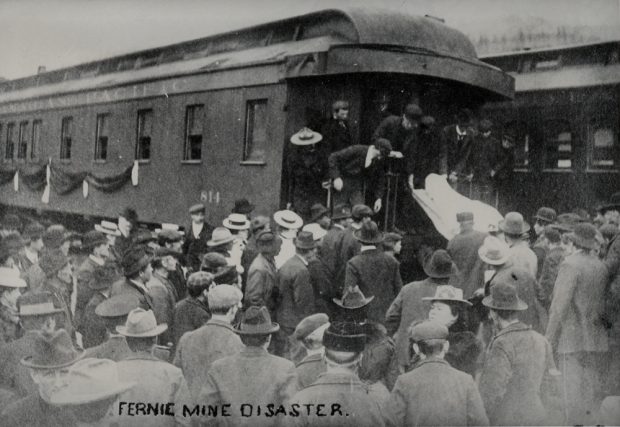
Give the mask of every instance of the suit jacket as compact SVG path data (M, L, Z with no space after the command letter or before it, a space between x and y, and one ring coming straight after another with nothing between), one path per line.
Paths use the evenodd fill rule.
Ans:
M121 335L114 334L109 336L106 340L97 346L86 349L84 357L89 358L89 357L103 359L109 359L117 362L131 356L133 353L127 344L125 337Z
M262 254L258 254L252 263L248 272L248 278L246 286L246 292L244 298L244 303L246 307L253 306L266 306L272 314L275 312L278 287L278 276L274 260L268 259Z
M340 256L342 248L342 245L345 229L334 226L328 230L327 234L323 238L319 250L320 256L324 259L325 263L333 277L336 278L337 273L341 268L344 273L344 268L345 264L341 260Z
M139 299L141 307L146 310L153 310L155 313L155 305L153 301L152 296L146 291L140 288L125 277L112 285L110 296L122 294L130 294L134 295Z
M549 310L551 303L554 287L556 281L560 266L566 256L564 250L560 246L555 248L551 249L545 257L538 282L538 298L543 307L547 310Z
M302 319L315 312L314 307L314 294L310 278L310 274L306 265L299 255L295 255L284 264L278 272L278 282L280 298L280 303L277 308L277 319L281 327L290 329L294 329Z
M191 296L187 296L186 298L176 303L174 310L173 333L174 343L177 344L182 336L186 333L197 329L206 324L211 317L211 314L207 305L199 300Z
M299 391L309 386L315 382L322 373L326 371L327 366L322 353L317 353L308 355L301 360L296 366L296 368L298 379Z
M477 183L485 184L489 184L493 181L490 173L492 170L497 171L498 163L498 152L502 143L493 136L486 138L480 134L473 137L473 141L471 147L469 159L469 164L466 168L473 173L473 181Z
M447 174L447 149L444 141L439 131L435 129L427 131L422 130L418 132L417 142L409 151L406 155L407 162L406 166L408 174L414 174L415 184L417 188L424 186L426 177L431 173L442 174Z
M380 427L385 425L384 413L381 406L372 395L368 387L353 373L336 373L324 372L318 378L316 382L293 396L291 403L299 405L303 408L304 404L322 405L326 408L329 408L327 412L328 416L318 416L314 410L309 416L304 410L300 417L287 417L285 425L300 426L369 427ZM341 413L336 412L330 417L333 403L340 404Z
M536 255L529 246L526 241L520 241L510 246L510 260L513 266L517 266L525 269L535 278L537 277L538 261Z
M177 346L173 364L182 369L192 395L197 402L202 386L206 383L208 371L216 360L239 353L244 347L239 337L229 324L216 320L209 320L205 325L194 331L190 331L182 336Z
M297 377L295 367L292 362L282 358L268 354L263 348L255 347L245 347L239 353L215 361L209 371L198 400L201 404L214 405L230 403L232 416L213 419L208 419L217 425L231 426L262 426L273 425L274 420L261 415L257 417L255 408L254 417L242 417L240 413L240 405L246 403L255 407L259 405L264 408L268 404L280 405L288 401L297 391Z
M410 348L408 329L413 321L420 320L424 320L428 317L428 313L430 309L430 302L422 300L423 297L430 297L434 296L437 286L448 283L447 279L443 280L439 279L428 278L421 281L412 282L404 286L390 306L386 314L385 324L389 335L394 335L396 346L397 355L400 366L406 366L409 362Z
M344 274L346 271L346 266L347 262L360 253L361 245L359 241L355 238L353 234L359 227L356 227L352 224L344 230L342 237L340 257L339 261L343 266L343 276L342 274L343 286L344 284Z
M94 279L94 271L100 266L89 257L87 257L79 267L76 273L76 296L75 315L76 325L81 324L81 318L85 308L95 293L89 285Z
M40 397L37 389L34 393L13 402L5 408L0 417L2 420L3 425L9 426L48 427L64 426L69 427L78 426L78 422L72 411L63 406L59 407L50 405L44 402Z
M83 348L93 347L99 345L105 341L107 337L107 333L105 323L103 319L96 315L95 310L98 305L108 298L101 292L96 292L84 309L80 322L76 327L77 331L82 335Z
M321 128L321 135L323 136L323 140L321 144L324 144L328 151L328 154L338 151L353 145L352 138L348 122L330 118L325 122Z
M333 306L332 298L339 297L341 293L341 289L335 286L333 276L330 271L325 258L320 255L309 261L307 268L309 273L313 294L315 312L320 313L325 313L330 315L334 307Z
M471 128L467 128L465 136L461 139L457 133L456 129L456 125L450 125L443 128L442 132L443 144L445 144L447 152L447 159L448 173L455 172L459 174L467 175L471 172L468 168L471 164L469 160L474 138L474 132Z
M148 293L151 295L154 306L154 311L158 324L164 323L168 325L168 329L159 337L160 343L165 344L169 342L173 342L174 318L174 312L176 301L176 292L171 282L166 278L153 272L151 279L147 284Z
M607 270L605 266L597 257L578 252L567 257L560 266L554 289L546 333L546 337L558 353L591 352L604 352L608 350L607 334L602 322L604 313L604 294L607 283Z
M464 298L467 299L471 297L477 288L484 288L484 264L480 259L478 255L478 251L487 235L488 234L474 230L469 230L458 234L448 243L447 250L458 269L458 286L463 290Z
M471 426L484 426L489 424L479 392L471 376L452 367L445 360L433 357L429 357L419 363L414 370L398 377L388 405L388 415L395 426L426 426L430 425Z
M385 118L379 125L374 132L372 137L372 141L382 138L389 140L392 146L393 150L402 152L404 154L410 150L416 142L416 129L407 130L402 127L402 116L391 115Z
M399 264L397 260L378 249L372 249L363 252L353 258L348 262L345 279L345 286L347 289L358 285L362 292L366 297L373 296L375 297L368 307L368 320L381 323L385 323L385 316L388 309L393 301L401 290L402 284L399 269Z
M214 228L210 224L205 221L202 229L197 238L194 236L191 223L186 229L187 231L183 245L183 254L185 257L187 267L191 268L194 271L199 271L202 260L202 255L206 254L208 251L207 241L210 240Z
M481 375L479 388L491 425L546 425L547 412L544 405L547 390L551 390L553 382L552 375L555 369L551 347L548 341L541 335L519 321L498 332L491 342Z
M364 180L369 188L372 188L375 198L379 198L383 195L385 183L385 161L375 158L367 169L365 163L369 147L365 145L354 145L331 154L328 159L329 165L329 171L331 179L342 178L357 179Z

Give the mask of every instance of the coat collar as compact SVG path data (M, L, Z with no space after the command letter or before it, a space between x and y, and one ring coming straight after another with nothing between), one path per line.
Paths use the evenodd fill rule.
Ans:
M138 352L132 352L132 354L124 358L123 360L145 360L156 361L160 362L163 361L150 353L142 351Z
M532 328L531 327L521 322L516 322L503 329L497 333L494 337L494 339L495 339L503 335L513 332L530 330Z
M246 347L242 348L239 354L246 357L262 357L267 356L270 354L262 347L258 347L244 346Z
M222 327L231 330L229 331L233 331L233 329L231 325L230 324L220 320L216 319L211 319L207 321L205 325L210 325Z
M187 303L190 304L194 305L206 311L208 311L208 306L207 306L201 301L194 297L190 296L189 295L186 299Z
M351 385L364 386L364 385L356 374L352 373L338 373L323 372L319 376L313 385L326 384L344 384Z
M316 354L311 354L307 356L301 361L296 366L300 366L307 363L318 362L323 360L323 353L314 353Z
M417 363L416 368L417 368L425 364L434 363L442 364L445 365L450 366L450 364L445 360L441 358L433 356L429 357L426 357L428 358L421 360Z

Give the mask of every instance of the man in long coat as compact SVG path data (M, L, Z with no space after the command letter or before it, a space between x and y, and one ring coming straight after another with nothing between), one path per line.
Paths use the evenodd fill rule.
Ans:
M155 305L146 285L150 279L152 274L152 267L150 262L150 258L142 248L132 248L125 253L121 262L122 269L125 277L112 285L110 296L122 294L128 294L136 296L140 302L141 307L146 309L153 310Z
M187 230L186 238L183 244L183 253L186 259L186 266L193 271L199 271L200 263L203 255L208 252L207 242L211 239L211 235L214 229L210 224L205 221L206 211L204 204L197 204L190 207L189 212L191 219L191 223Z
M467 299L471 298L476 290L483 287L484 283L484 264L478 255L478 250L482 245L488 234L473 229L474 221L474 216L472 212L461 212L456 215L460 228L459 234L449 241L447 249L458 269L458 276L459 278L457 287L463 289L464 297Z
M207 297L207 292L213 281L213 274L201 271L190 275L187 281L187 289L188 295L182 300L176 303L174 310L173 337L175 345L177 344L184 333L192 331L201 327L211 318Z

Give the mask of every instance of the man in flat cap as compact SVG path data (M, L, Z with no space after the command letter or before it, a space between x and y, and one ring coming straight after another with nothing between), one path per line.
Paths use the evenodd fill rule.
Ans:
M139 248L132 248L125 253L121 262L123 270L124 278L113 284L110 295L129 294L136 296L139 299L141 307L152 310L154 307L153 299L146 285L151 278L152 272L151 259L143 249Z
M211 318L211 314L207 300L207 292L213 283L213 274L203 271L193 273L188 277L187 284L188 295L176 304L174 310L174 332L173 334L175 346L177 344L184 333L192 331L201 327Z
M488 234L474 229L474 215L471 211L458 212L456 218L459 225L459 233L448 242L447 250L458 268L459 286L463 291L465 299L470 298L477 289L483 287L484 281L484 264L478 255L478 250L482 245Z
M328 154L350 147L353 143L348 120L349 112L349 102L345 100L335 100L332 105L332 112L331 116L321 128L320 132L323 137L326 148Z
M285 359L269 354L266 350L270 343L272 334L278 331L279 327L277 323L272 322L267 308L252 306L244 312L239 327L234 330L239 336L244 346L239 353L214 361L209 371L198 401L203 404L214 405L231 404L230 417L208 419L217 425L232 426L240 426L273 425L274 420L257 414L258 407L265 408L267 404L273 404L276 408L290 400L297 390L297 377L294 364ZM252 407L252 415L244 417L241 412L243 403Z
M207 242L211 239L211 235L214 229L210 224L205 221L206 213L206 206L201 203L190 206L189 213L191 218L191 222L190 226L186 228L187 232L186 238L183 245L183 253L186 259L186 266L194 271L199 271L200 263L202 257L208 250Z
M324 332L329 326L329 317L324 313L317 313L304 318L297 326L294 333L294 338L300 342L304 349L306 354L301 361L297 363L296 367L300 391L315 382L319 375L326 371L326 365L324 361L324 353L323 336Z
M242 295L240 290L234 286L228 285L218 285L210 289L208 293L209 307L213 316L204 325L194 331L190 331L181 337L177 347L173 363L182 369L192 395L198 403L200 390L207 380L207 374L213 362L224 357L236 354L242 350L243 346L238 335L234 333L231 324L241 306ZM207 273L194 273L198 274L209 274Z
M431 321L424 321L413 327L411 331L414 352L422 359L413 370L398 377L390 398L388 414L394 426L425 426L429 425L476 426L490 425L481 398L472 376L451 367L444 359L449 347L447 326Z
M269 309L271 313L275 313L278 301L278 276L274 258L279 253L281 245L281 239L276 233L266 230L258 234L256 242L259 253L254 260L249 268L244 300L244 307L257 306L265 306Z
M309 414L303 410L301 416L287 419L290 425L301 426L373 426L385 426L385 414L381 405L373 397L366 386L359 378L356 372L361 360L361 355L365 345L365 335L352 323L332 323L324 333L323 340L325 348L325 354L326 372L322 373L314 383L294 395L290 402L291 405L297 404L301 406L309 404L325 407L326 415L313 411Z

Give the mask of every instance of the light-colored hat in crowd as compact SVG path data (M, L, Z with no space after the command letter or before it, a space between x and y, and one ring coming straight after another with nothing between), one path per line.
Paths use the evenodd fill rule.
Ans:
M429 301L445 301L462 303L470 306L473 304L463 298L463 290L450 285L438 285L435 291L435 295L431 297L423 297L422 300Z
M116 223L104 220L99 224L95 224L94 229L99 232L109 235L117 236L117 237L121 235L121 233Z
M246 215L238 213L231 213L228 217L223 220L223 224L227 229L232 230L246 230L250 229L250 221Z
M127 320L125 325L116 327L117 332L122 335L128 337L144 338L149 337L154 337L159 335L168 329L167 323L158 325L154 314L152 310L147 311L141 308L135 308L128 315Z
M300 146L312 145L320 142L323 138L321 134L310 129L305 127L290 137L290 141L292 144Z
M478 250L478 254L481 260L490 265L502 265L506 263L510 257L509 246L505 242L494 236L489 236L485 238L482 246Z
M310 223L312 224L307 224L303 226L302 231L310 232L312 234L314 241L319 240L323 238L327 233L327 230L326 230L317 223Z
M290 210L282 210L274 213L273 217L275 222L282 227L288 229L293 229L295 230L301 228L303 224L303 220L299 215L294 212Z
M232 242L235 238L231 233L229 229L224 227L218 227L213 230L211 239L207 241L207 247L215 247L226 244Z
M13 268L4 267L0 267L0 286L4 287L15 288L22 288L26 287L26 282L20 278L20 272Z
M240 289L236 286L225 284L214 286L209 289L207 296L209 308L214 309L229 308L238 304L242 301L243 295Z

